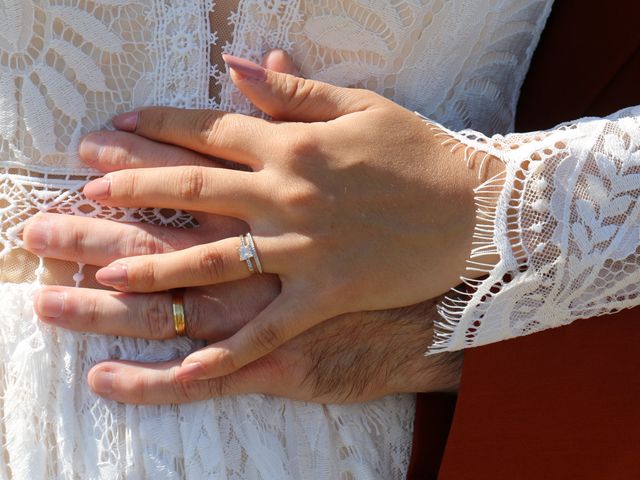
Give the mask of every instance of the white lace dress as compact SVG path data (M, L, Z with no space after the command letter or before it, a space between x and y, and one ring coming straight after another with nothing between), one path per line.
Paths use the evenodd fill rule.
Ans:
M149 361L173 358L195 348L188 339L157 342L74 333L43 326L32 313L32 294L51 269L48 262L23 252L20 237L25 220L40 210L179 226L191 223L187 216L154 210L137 211L105 208L80 196L81 187L97 173L81 165L75 152L82 134L107 126L113 115L139 106L157 104L194 108L216 108L255 113L218 66L209 63L222 51L258 61L269 48L281 47L292 53L304 76L338 84L368 87L456 131L470 127L488 134L511 131L519 89L553 0L240 0L229 18L216 11L211 0L4 0L0 4L0 260L2 264L0 331L0 479L228 478L233 479L403 479L411 447L413 396L401 395L353 406L322 406L257 395L222 398L187 405L150 407L120 405L94 396L85 384L86 373L93 364L108 357ZM494 295L487 293L468 304L445 307L451 332L439 338L438 348L455 348L521 334L541 327L524 321L546 306L556 312L545 319L561 324L576 315L601 313L609 296L631 302L636 261L630 255L639 234L626 221L637 214L637 191L626 194L639 169L637 119L582 123L549 133L493 140L491 150L521 145L504 156L510 163L506 174L512 181L523 160L527 160L526 182L519 182L521 224L496 219L496 233L478 232L487 247L505 251L502 262L482 287L491 290L503 270L525 263L529 268ZM522 254L509 255L500 236L508 227L522 233ZM58 282L80 285L86 283L82 265L58 271ZM485 318L469 340L479 312L501 307L497 329ZM478 150L486 150L486 139L451 132ZM544 273L559 258L572 264ZM503 214L509 195L507 187L496 212ZM231 40L221 45L215 32L225 30Z

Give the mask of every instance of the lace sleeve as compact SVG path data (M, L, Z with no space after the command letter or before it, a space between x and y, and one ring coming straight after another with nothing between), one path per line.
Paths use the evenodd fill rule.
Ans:
M607 314L640 304L640 106L620 111L606 118L588 118L543 132L486 137L474 131L452 132L438 126L444 141L455 149L464 148L468 162L494 155L505 163L505 170L476 189L477 222L468 270L483 271L486 276L480 279L463 278L465 291L455 290L439 306L441 317L431 352L448 351L486 344L568 324L577 319ZM499 259L496 264L481 260L485 256Z

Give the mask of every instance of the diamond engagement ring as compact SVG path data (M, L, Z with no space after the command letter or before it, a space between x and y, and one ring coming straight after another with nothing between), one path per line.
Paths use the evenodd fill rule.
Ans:
M238 248L238 253L241 261L245 261L250 272L252 274L256 272L263 273L262 266L258 256L253 238L250 232L245 235L240 235L240 245Z

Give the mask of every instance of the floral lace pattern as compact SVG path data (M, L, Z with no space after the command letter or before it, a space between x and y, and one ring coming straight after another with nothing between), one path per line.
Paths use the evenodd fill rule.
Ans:
M602 315L637 305L640 289L640 106L623 110L605 119L585 119L545 132L487 137L472 131L448 132L447 136L466 146L470 155L489 153L506 162L505 173L478 188L478 222L471 267L476 269L484 255L500 254L500 262L487 270L488 278L481 280L464 279L471 290L451 297L439 307L444 317L432 351L453 350L490 343L570 323L576 319Z
M371 0L271 1L241 0L238 12L231 20L236 27L234 42L224 47L225 52L259 61L264 53L274 47L290 51L303 76L342 86L356 86L370 89L412 110L417 111L455 130L473 128L490 133L511 131L520 87L552 4L552 0L478 0L471 6L468 2L436 0ZM227 75L218 78L223 87L221 108L238 107L244 112L256 113L252 106L235 90Z
M83 197L80 192L83 186L96 173L78 161L76 152L81 135L106 126L115 113L150 104L160 104L194 108L215 107L208 95L208 80L216 71L207 63L207 53L215 38L208 30L207 14L213 7L212 2L169 2L107 0L81 8L67 2L51 0L42 2L10 0L0 14L0 107L0 162L4 167L0 180L0 195L3 199L0 256L21 245L20 237L24 221L37 212L50 211L132 221L144 221L177 227L194 226L193 218L184 214L167 215L163 210L152 209L136 212L104 207ZM82 276L81 267L76 275Z
M139 2L108 1L90 8L81 9L55 0L43 2L15 0L7 0L0 15L0 63L3 67L0 77L0 93L4 120L0 125L0 137L2 141L2 162L12 161L33 165L62 166L80 166L67 153L76 147L81 133L103 126L113 113L114 105L125 108L149 103L153 94L151 78L154 62L136 59L151 41L148 23L149 6Z

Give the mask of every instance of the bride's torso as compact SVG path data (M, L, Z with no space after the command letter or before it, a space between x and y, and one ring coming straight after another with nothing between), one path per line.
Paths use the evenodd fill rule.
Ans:
M92 285L92 268L37 258L20 248L23 222L40 210L188 227L189 216L165 211L108 209L81 196L81 188L97 173L79 162L76 152L80 137L90 131L108 127L112 115L146 105L161 104L189 108L212 108L257 113L231 85L220 60L223 52L258 60L272 47L289 50L304 76L346 86L355 85L372 89L455 130L470 127L487 132L511 130L518 90L553 0L216 0L161 0L3 0L0 12L0 299L6 306L0 321L0 416L4 416L0 436L12 473L0 464L0 478L116 477L126 471L128 478L176 476L246 478L309 478L309 472L324 472L330 478L399 478L406 468L411 439L412 397L400 396L351 407L321 407L254 395L178 407L139 408L103 402L88 392L83 380L88 367L100 359L116 356L148 360L172 358L194 347L186 338L164 343L81 335L41 327L31 313L31 296L36 283Z

